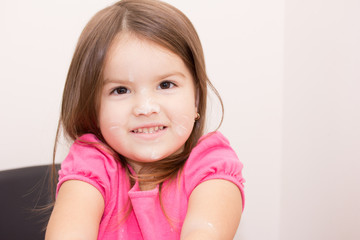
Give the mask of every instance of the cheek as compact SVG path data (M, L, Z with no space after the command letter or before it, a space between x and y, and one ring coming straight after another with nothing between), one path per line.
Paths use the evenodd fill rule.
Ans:
M124 117L108 108L102 108L99 121L100 125L100 129L101 133L105 140L107 144L109 144L115 151L119 153L123 152L125 147L127 143L125 138L124 137L126 133L126 127L125 129L126 123ZM120 142L119 139L123 139Z
M174 125L174 130L177 135L181 137L188 136L192 131L194 125L194 121L196 112L195 104L194 101L188 103L181 109L178 108L173 115L172 121Z
M183 136L188 135L189 132L191 132L193 125L193 124L191 121L191 120L190 116L186 115L182 115L173 120L174 124L174 129L176 134L180 136Z
M104 137L110 134L119 134L119 131L125 126L126 122L125 114L120 114L122 113L121 109L118 109L114 106L112 105L114 104L105 104L100 108L99 115L99 121L100 129ZM113 109L117 109L115 112Z

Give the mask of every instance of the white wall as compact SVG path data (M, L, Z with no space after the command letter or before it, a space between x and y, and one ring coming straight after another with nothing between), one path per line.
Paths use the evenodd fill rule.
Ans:
M283 0L271 1L264 0L252 1L239 1L235 0L219 1L183 1L173 0L168 1L184 11L193 22L198 31L203 44L209 76L219 91L225 104L225 118L221 130L229 139L245 166L243 173L247 181L246 186L246 206L241 225L236 239L279 239L279 229L281 162L281 137L283 62L283 30L284 4Z
M289 0L261 0L249 1L227 0L220 1L204 0L167 0L186 14L192 21L197 29L203 44L209 76L223 97L226 109L225 120L221 130L229 139L245 166L243 173L246 179L246 207L236 239L250 240L305 239L356 239L360 213L354 206L359 200L359 177L354 174L359 169L359 102L359 24L359 1ZM2 158L0 164L0 170L32 165L47 164L51 162L52 148L59 112L62 91L67 71L77 39L83 27L93 14L114 1L78 0L47 0L2 0L0 11L0 55L1 77L0 99L1 113L0 122Z
M301 240L299 239L350 240L360 239L360 209L358 205L360 201L360 47L360 1L356 0L337 1L333 0L295 0L286 2L285 15L285 52L284 97L282 202L281 239Z
M67 71L77 39L82 29L91 16L98 10L106 5L105 1L88 0L78 1L57 1L35 0L30 1L18 0L2 0L0 11L0 27L1 31L0 46L1 85L0 96L1 111L0 126L1 137L0 142L2 153L0 169L5 169L33 165L50 163L52 158L52 150L60 107L61 97Z

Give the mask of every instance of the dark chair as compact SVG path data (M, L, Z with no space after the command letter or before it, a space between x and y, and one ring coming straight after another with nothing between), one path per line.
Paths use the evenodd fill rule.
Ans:
M45 235L44 228L50 215L51 209L46 213L37 210L51 203L50 179L51 165L44 165L8 170L0 171L0 239L5 240L43 240ZM59 165L57 165L57 169L59 169Z

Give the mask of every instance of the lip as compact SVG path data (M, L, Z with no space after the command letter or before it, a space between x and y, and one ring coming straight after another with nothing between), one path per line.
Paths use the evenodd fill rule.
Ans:
M155 123L150 123L138 125L134 127L131 128L130 131L131 132L137 129L144 128L153 128L162 126L166 128L167 126L168 125L161 123L157 122Z
M168 126L164 124L160 123L149 123L151 124L146 124L140 125L135 127L130 130L130 134L135 137L140 139L147 140L155 140L155 139L160 137L167 132L167 130ZM150 128L154 128L152 129L159 128L155 131L151 132L145 131L147 132L138 132L138 129L147 129L149 130ZM158 129L161 128L163 129Z

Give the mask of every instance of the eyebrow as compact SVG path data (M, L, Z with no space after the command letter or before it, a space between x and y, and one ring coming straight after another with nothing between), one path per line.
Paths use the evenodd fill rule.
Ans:
M159 79L163 79L171 76L180 76L185 78L186 76L181 72L168 72L170 73L166 73L158 76Z
M128 85L129 84L133 83L133 82L129 80L119 79L106 78L103 82L103 85L111 83L122 84ZM157 79L165 79L172 76L179 76L185 78L186 78L185 74L184 74L181 72L168 72L170 73L161 74L156 76Z
M103 84L104 85L111 83L122 84L129 84L132 82L128 80L118 79L112 79L106 78L108 79L104 79Z

